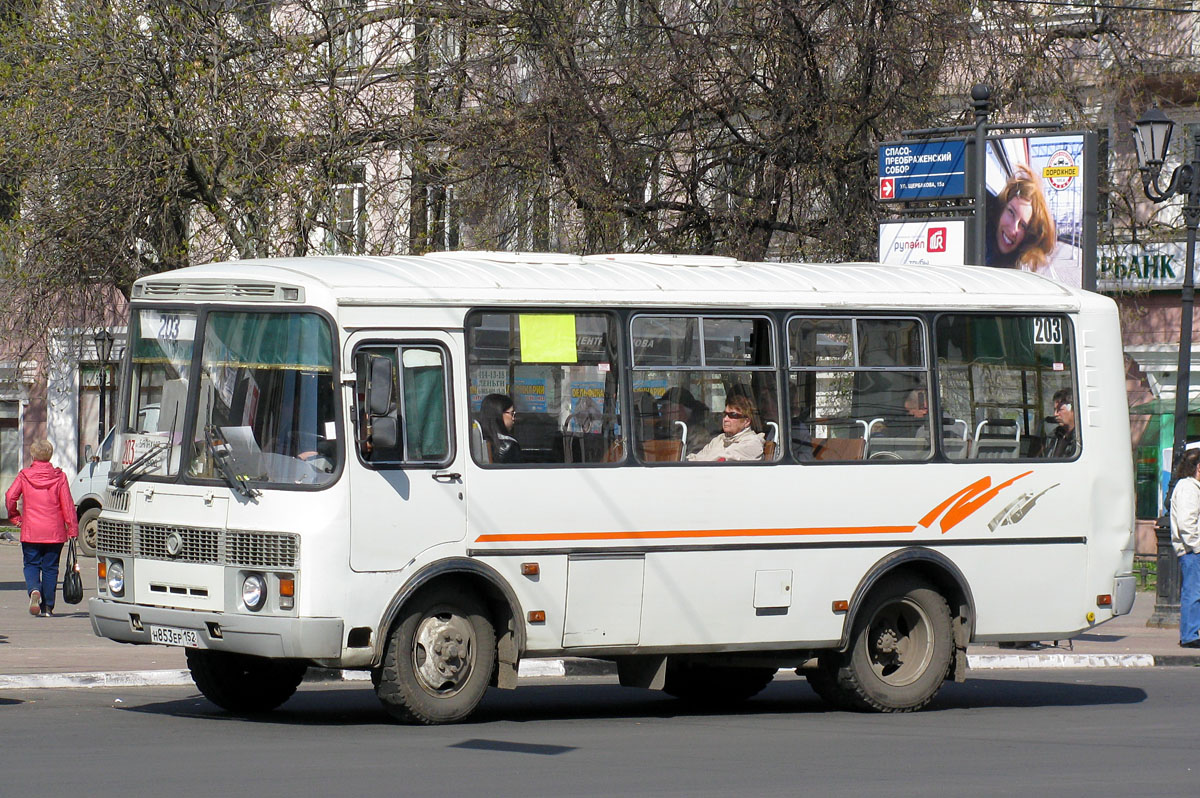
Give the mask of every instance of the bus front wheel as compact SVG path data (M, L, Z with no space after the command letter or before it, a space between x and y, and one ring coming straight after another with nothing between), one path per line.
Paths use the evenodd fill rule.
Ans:
M91 507L80 516L78 526L79 530L78 543L81 555L94 556L96 552L98 521L102 509L98 507Z
M242 654L201 649L186 649L186 659L193 681L204 696L214 704L234 714L252 714L270 711L285 703L295 692L308 669L305 663L293 660L278 660Z
M886 580L873 590L856 617L849 652L843 656L836 671L835 700L841 699L858 708L886 712L905 712L920 709L931 701L941 686L950 668L953 652L952 628L948 605L944 597L926 581L910 576L898 576Z
M476 709L488 687L495 664L496 650L495 632L481 601L474 594L461 590L436 587L416 597L390 635L381 667L375 675L377 696L390 715L403 722L429 725L455 722L465 719Z

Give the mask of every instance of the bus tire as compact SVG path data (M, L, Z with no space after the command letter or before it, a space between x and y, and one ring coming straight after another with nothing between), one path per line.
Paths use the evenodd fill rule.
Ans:
M307 665L301 661L272 659L250 655L201 649L186 649L186 659L193 681L207 699L232 714L251 714L267 712L280 706L295 693L307 670Z
M672 696L688 703L706 706L727 706L743 702L762 691L773 679L777 668L765 668L714 666L705 663L677 662L668 662L663 691Z
M388 713L401 722L428 725L457 722L466 718L476 709L489 685L496 660L496 635L482 602L471 592L439 586L420 593L407 605L405 613L390 634L381 667L377 671L377 696Z
M80 555L94 556L96 552L98 521L102 509L98 507L91 507L80 516L78 526L79 531L78 542Z
M910 576L888 578L872 591L856 616L849 651L842 657L836 680L839 691L855 708L885 712L906 712L918 710L929 703L942 685L952 663L953 639L949 607L944 597L925 581Z

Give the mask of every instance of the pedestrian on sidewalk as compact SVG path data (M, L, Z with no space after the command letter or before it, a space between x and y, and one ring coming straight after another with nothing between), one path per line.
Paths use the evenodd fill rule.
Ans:
M34 463L19 472L5 496L6 508L11 521L20 528L26 587L30 598L28 611L35 616L52 616L55 603L61 551L66 539L78 537L78 524L67 478L60 469L49 464L54 449L46 439L34 441L29 449ZM17 501L22 500L22 512L17 511Z
M1200 450L1193 449L1186 452L1179 462L1178 478L1170 499L1170 520L1172 545L1179 561L1181 578L1180 599L1180 645L1184 647L1200 648Z

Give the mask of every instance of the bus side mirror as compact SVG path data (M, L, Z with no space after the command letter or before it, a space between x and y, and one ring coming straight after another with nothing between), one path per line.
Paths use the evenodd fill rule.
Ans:
M371 356L368 361L369 375L369 382L367 400L368 411L370 416L385 416L391 412L393 408L392 385L393 387L391 361L384 357Z
M387 416L373 418L370 438L370 442L373 451L393 449L397 446L398 438L398 426L395 418Z

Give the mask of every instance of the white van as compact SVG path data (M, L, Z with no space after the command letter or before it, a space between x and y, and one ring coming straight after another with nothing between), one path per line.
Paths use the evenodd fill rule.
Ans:
M79 521L79 547L82 554L91 556L95 554L97 523L102 508L110 473L113 433L111 429L102 442L98 453L88 448L85 454L86 461L70 485L71 493ZM156 429L160 405L154 404L143 408L139 415L139 430Z

